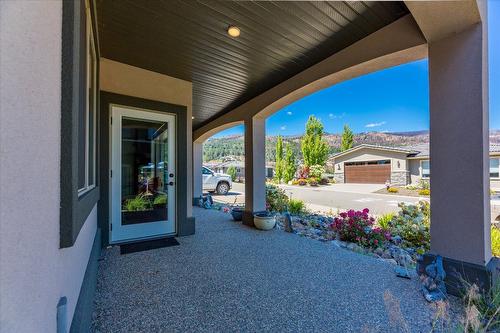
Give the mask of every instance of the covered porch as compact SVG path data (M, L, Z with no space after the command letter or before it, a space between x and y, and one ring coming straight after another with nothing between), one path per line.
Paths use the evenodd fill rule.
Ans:
M121 255L118 246L105 251L99 266L95 311L93 317L93 330L97 332L175 331L181 332L204 331L220 332L224 331L271 332L327 331L338 332L429 332L436 309L427 303L419 292L417 279L409 280L396 277L390 263L333 246L330 242L322 242L277 230L265 233L233 221L230 215L219 211L194 208L193 212L197 222L197 234L177 239L180 245L143 252Z
M393 331L384 300L394 298L410 328L427 330L431 312L410 281L396 279L390 266L377 260L277 231L265 233L253 229L253 214L265 210L265 118L287 105L318 90L361 75L424 58L429 58L431 193L431 248L426 261L442 256L452 286L463 278L488 288L497 269L491 254L488 141L489 123L486 1L351 1L347 2L241 1L149 1L61 0L57 1L0 1L0 109L0 200L1 208L0 257L0 330L18 332L87 332L90 327L98 263L101 262L94 326L96 331L190 330L291 330L335 328L346 331L374 330ZM237 124L245 125L245 208L243 226L230 223L228 216L192 207L201 194L203 142L215 133ZM116 247L104 253L104 261L98 261L102 248L131 242L177 237L181 246L119 256Z

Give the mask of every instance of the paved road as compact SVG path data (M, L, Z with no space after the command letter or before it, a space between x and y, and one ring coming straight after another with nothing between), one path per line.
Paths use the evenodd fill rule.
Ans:
M337 191L320 187L316 188L307 187L283 186L286 192L291 198L303 200L311 210L316 211L342 210L349 209L361 210L365 208L369 209L371 213L376 215L399 211L398 202L404 202L408 204L413 204L418 202L422 198L369 193L366 192L356 193L352 191L348 192Z
M404 202L410 204L418 202L421 198L369 193L369 189L365 186L361 185L359 188L359 193L355 193L356 189L355 185L345 188L337 188L334 186L313 188L309 187L301 187L282 185L283 188L290 197L304 201L310 210L326 212L333 210L355 209L359 210L367 208L374 214L381 214L398 211L398 202ZM232 204L237 196L237 202L244 203L244 184L235 183L230 194L225 196L214 196L215 201Z

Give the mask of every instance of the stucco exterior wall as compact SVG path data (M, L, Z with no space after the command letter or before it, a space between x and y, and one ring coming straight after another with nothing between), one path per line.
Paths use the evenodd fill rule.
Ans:
M104 58L100 59L100 86L101 90L119 94L174 104L185 106L187 107L187 139L186 156L193 156L192 151L192 83L179 79L158 73ZM188 203L188 215L192 216L192 210L193 186L192 179L190 176L188 180L186 199ZM192 174L193 162L191 158L188 158L188 174Z
M421 160L419 159L412 159L408 161L410 176L410 184L417 184L420 182L421 176Z
M66 296L68 301L68 327L72 319L96 231L97 219L95 206L83 227L73 247L59 249L60 173L61 71L61 41L62 1L0 1L0 197L0 332L56 332L56 307L60 297Z

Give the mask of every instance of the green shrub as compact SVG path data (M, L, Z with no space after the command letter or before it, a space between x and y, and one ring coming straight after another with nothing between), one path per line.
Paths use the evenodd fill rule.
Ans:
M429 196L430 194L430 190L428 189L423 189L419 190L418 194L421 195Z
M388 213L383 215L377 219L377 223L380 228L384 230L390 230L390 223L395 216L396 215L392 213Z
M500 257L500 229L496 228L497 227L492 227L491 230L491 242L492 252L493 256L498 257Z
M291 181L291 184L294 185L299 185L299 180L295 179Z
M397 193L400 191L396 188L394 187L390 187L386 190L390 193Z
M289 213L293 214L298 215L304 212L305 212L305 205L304 201L296 199L290 199L288 203L288 209Z
M144 195L140 194L135 197L135 198L126 200L124 206L124 210L127 211L142 211L146 210L151 209L151 202Z
M419 184L419 188L425 190L430 190L430 181L428 180L420 179Z
M269 211L276 212L282 212L287 210L289 199L284 190L275 185L271 184L266 184L266 207Z
M167 203L167 195L165 194L161 194L157 196L156 196L153 202L153 205L166 205Z
M318 180L316 178L312 177L308 179L307 182L310 186L318 186Z
M309 176L312 178L320 179L325 171L325 169L323 166L319 165L311 165L309 169Z
M398 205L402 210L389 222L391 235L399 235L402 239L402 245L405 247L410 247L419 248L426 251L430 249L430 204L426 201L421 201L414 205L408 205L401 203Z
M231 178L233 182L236 181L237 171L236 167L235 166L231 166L227 169L227 173L230 177L231 175Z

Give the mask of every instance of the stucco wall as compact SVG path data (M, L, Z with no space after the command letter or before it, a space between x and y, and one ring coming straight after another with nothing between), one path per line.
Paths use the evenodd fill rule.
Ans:
M393 152L369 148L364 148L336 158L335 159L335 173L344 173L344 163L347 162L375 161L380 160L391 160L391 171L395 172L398 171L407 171L407 162L405 153Z
M115 93L157 101L181 105L187 107L187 139L186 156L192 156L192 83L179 79L158 73L104 58L100 59L100 86L101 90ZM186 199L188 203L188 215L192 216L192 206L193 190L192 177L188 179ZM188 157L188 174L192 174L192 159Z
M71 320L77 300L96 230L96 207L90 214L73 247L59 250L60 168L61 41L62 5L60 1L0 1L0 204L0 332L56 332L56 307L60 297L66 296L68 300L68 326Z
M417 184L420 182L421 176L421 160L419 159L413 159L408 161L410 176L410 183L413 184Z

